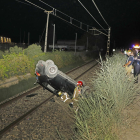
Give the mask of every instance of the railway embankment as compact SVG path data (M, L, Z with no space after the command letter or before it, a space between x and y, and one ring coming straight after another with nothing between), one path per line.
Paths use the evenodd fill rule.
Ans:
M74 67L79 66L88 61L91 59L99 57L97 52L76 52L76 54L73 52L68 52L60 51L43 53L41 50L41 47L34 44L23 50L22 49L17 47L18 46L13 47L6 51L1 54L0 52L0 69L1 67L0 76L0 95L1 97L0 102L17 94L24 91L34 87L33 83L35 82L35 78L34 73L36 63L40 60L44 60L45 61L49 59L53 60L58 67L58 68L64 72L68 71Z

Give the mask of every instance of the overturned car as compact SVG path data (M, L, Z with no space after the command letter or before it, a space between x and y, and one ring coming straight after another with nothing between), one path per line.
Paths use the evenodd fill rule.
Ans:
M63 71L58 70L58 68L54 63L52 60L47 60L46 62L42 60L39 60L37 64L36 63L35 74L37 79L36 83L38 83L45 89L46 89L57 96L62 98L61 99L62 101L71 104L73 104L73 102L77 101L79 96L84 94L89 88L89 87L84 85L84 81L81 80L77 82L62 72Z

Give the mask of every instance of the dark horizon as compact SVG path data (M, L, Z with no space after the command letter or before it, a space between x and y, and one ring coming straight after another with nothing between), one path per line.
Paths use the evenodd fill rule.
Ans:
M30 42L33 43L39 42L39 36L42 36L42 41L45 40L45 30L44 32L46 26L47 16L43 11L31 5L23 0L12 0L14 1L9 0L5 1L6 0L0 0L0 14L1 18L0 27L0 36L8 37L12 39L12 42L20 43L20 32L21 34L21 43L25 42L26 44L28 41L28 32L30 32ZM126 2L119 0L108 0L107 2L102 0L95 1L95 2L104 18L111 27L111 39L117 43L115 44L120 46L140 43L140 37L139 33L140 27L139 28L140 21L139 17L140 13L139 11L140 3L136 0L130 1L132 0L127 0ZM97 28L98 29L102 29L93 19L80 4L77 0L66 0L65 2L62 0L45 0L43 1L52 6L66 14L86 24ZM48 35L48 39L53 33L53 28L52 24L56 24L56 40L75 40L75 33L77 33L79 40L85 32L77 28L72 25L67 23L52 15L50 15L49 24ZM103 20L96 9L94 5L91 1L85 3L84 0L80 0L84 5L101 25L106 29L108 29L108 27ZM29 0L32 2L47 10L51 10L53 9L43 4L37 0ZM69 21L69 18L59 13L59 16ZM75 24L80 25L75 22ZM24 35L25 32L25 37ZM51 38L52 41L52 36Z

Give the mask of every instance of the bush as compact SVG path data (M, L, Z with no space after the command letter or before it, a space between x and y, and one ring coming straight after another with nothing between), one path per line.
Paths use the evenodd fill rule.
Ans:
M4 53L4 55L6 55L10 54L9 50L5 50Z
M44 60L45 61L49 59L53 60L54 62L58 67L58 68L62 68L62 67L70 65L77 62L81 60L80 57L76 56L74 56L72 52L65 52L55 51L55 52L39 53L33 56L32 55L32 59L33 59L35 64L38 64L36 63L40 60Z
M0 59L4 58L3 57L4 53L3 51L0 51Z
M96 77L93 77L91 80L93 87L93 89L91 93L89 93L88 97L80 99L78 104L79 108L78 112L76 114L76 126L78 129L78 133L76 133L78 139L83 139L83 140L87 139L96 140L116 140L117 138L117 132L118 132L122 122L121 120L122 116L122 112L126 106L130 104L133 100L135 95L139 93L140 88L138 84L134 83L135 79L131 77L131 78L127 75L125 69L121 66L123 66L126 60L126 58L121 54L117 54L112 57L107 59L107 61L101 63L101 71L96 73Z
M39 60L43 60L45 61L49 59L53 60L56 65L57 65L59 69L73 64L81 62L82 59L78 56L76 56L75 57L74 52L62 52L64 51L46 52L47 53L42 52L41 47L41 46L34 44L33 44L28 47L28 48L23 50L19 47L18 46L12 47L8 50L4 52L5 53L0 52L2 60L0 60L0 68L2 69L0 75L0 77L1 79L8 78L15 75L26 74L24 73L29 72L33 73L34 70L36 65Z
M73 52L62 52L64 51L59 52L55 51L57 52L53 52L52 55L52 59L59 68L63 68L62 67L70 65L77 62L81 60L79 56L75 56Z
M25 53L19 54L17 54L13 53L8 55L2 56L5 58L1 59L0 60L0 79L9 78L12 76L13 76L29 73L33 74L34 72L34 61L29 59L26 55L23 54Z
M29 48L25 49L24 50L25 55L26 55L30 58L32 58L37 55L40 55L38 54L42 53L41 46L39 45L33 44L29 46L27 47Z
M21 48L17 46L13 46L15 47L10 47L9 51L11 52L9 53L13 53L17 54L22 53L22 48Z
M53 60L56 65L60 68L76 63L80 61L81 61L80 57L74 56L73 53L69 52L50 52L44 53L41 51L39 46L35 46L35 48L34 53L32 50L34 46L35 45L31 45L30 47L21 53L18 54L14 53L10 53L7 52L4 56L3 54L3 59L0 59L0 68L1 70L0 75L0 79L10 78L11 76L24 74L28 72L32 72L30 73L33 74L36 65L39 60L43 60L45 61L49 59ZM15 49L10 49L11 51L11 52ZM25 51L26 55L24 53Z

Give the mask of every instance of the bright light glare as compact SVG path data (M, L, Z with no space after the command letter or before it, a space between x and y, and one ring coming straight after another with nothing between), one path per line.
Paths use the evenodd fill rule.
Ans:
M134 48L139 48L140 50L140 46L138 45L133 45Z

